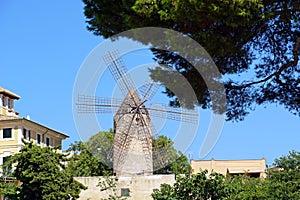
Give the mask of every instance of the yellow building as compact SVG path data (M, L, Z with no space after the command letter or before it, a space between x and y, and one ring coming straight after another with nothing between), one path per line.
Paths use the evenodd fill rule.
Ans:
M5 162L6 157L15 154L23 147L22 138L28 141L32 141L41 147L50 146L54 147L62 145L62 140L68 137L68 136L62 133L35 122L28 119L19 117L18 113L14 109L14 101L20 99L20 96L17 95L10 91L0 87L0 166Z
M265 178L266 176L266 160L267 159L263 158L262 159L242 160L213 160L215 159L207 160L191 160L190 162L192 170L192 173L197 173L201 170L208 170L209 175L212 171L225 175L224 176L241 174L245 174L251 177L256 177Z

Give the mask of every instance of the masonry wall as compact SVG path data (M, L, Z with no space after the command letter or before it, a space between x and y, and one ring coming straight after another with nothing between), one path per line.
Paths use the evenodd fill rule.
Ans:
M89 188L87 190L83 190L80 194L80 200L98 200L102 198L107 198L111 194L121 195L121 189L129 189L130 195L129 199L136 200L152 200L151 194L155 188L160 188L160 185L164 183L172 185L175 183L175 175L152 175L148 176L144 176L124 177L118 177L117 186L115 191L104 191L100 192L100 188L97 187L100 177L76 177L75 179L83 184Z

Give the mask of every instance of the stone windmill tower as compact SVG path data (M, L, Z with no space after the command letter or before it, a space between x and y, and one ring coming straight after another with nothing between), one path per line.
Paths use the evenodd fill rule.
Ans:
M131 90L125 98L123 102L114 117L114 124L115 136L113 146L113 170L116 175L124 175L122 176L140 174L151 175L153 172L152 149L152 139L151 122L150 117L148 111L143 104L136 106L134 101L141 102L138 96L134 90Z
M159 167L164 161L159 158L163 151L157 152L152 152L152 144L153 134L155 134L151 121L151 116L159 117L167 119L184 121L193 123L199 114L188 111L178 110L162 104L164 106L156 106L159 104L152 104L148 108L144 105L150 101L157 91L159 86L153 82L148 82L143 85L140 90L137 90L131 78L123 61L117 51L113 51L103 56L104 60L125 98L123 100L117 99L89 96L83 95L79 95L77 104L79 113L104 113L111 112L117 107L117 111L114 116L114 139L112 147L112 153L113 171L116 176L121 176L149 175L153 174L153 165L154 161Z

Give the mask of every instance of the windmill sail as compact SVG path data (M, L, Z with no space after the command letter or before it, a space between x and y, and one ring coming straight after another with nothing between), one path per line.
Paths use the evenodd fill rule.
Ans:
M136 88L133 81L132 80L126 66L125 65L123 60L120 56L119 52L117 51L112 51L103 56L104 63L105 62L109 69L119 88L125 97L131 90L133 90Z
M115 113L114 118L114 140L112 150L113 170L116 176L130 176L139 174L150 175L153 173L153 164L156 169L166 164L170 164L168 160L161 159L162 155L166 158L169 153L168 149L159 149L152 153L152 142L153 136L156 132L151 122L151 116L191 123L196 123L198 119L198 114L194 111L186 109L169 107L164 104L152 104L147 108L145 103L150 101L158 90L159 85L154 82L147 82L138 90L139 96L134 83L131 78L125 65L118 52L119 51L113 51L103 56L103 58L118 86L125 97L124 99L118 99L79 95L77 104L79 113Z

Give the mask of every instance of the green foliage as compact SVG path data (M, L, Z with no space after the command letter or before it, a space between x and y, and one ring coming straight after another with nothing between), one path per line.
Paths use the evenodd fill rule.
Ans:
M250 200L254 199L265 200L274 200L283 199L281 200L290 199L295 200L300 199L300 174L299 167L300 161L299 152L292 151L286 156L281 157L275 160L274 165L280 169L278 170L272 170L268 171L267 179L256 179L250 178L246 176L234 177L229 180L228 181L229 186L233 192L230 197L230 199L241 199Z
M275 159L274 164L277 167L284 168L282 169L289 170L300 170L300 152L292 151L286 156L283 156L278 159Z
M66 170L70 172L74 176L102 176L106 173L112 173L111 150L114 137L113 129L109 131L101 131L93 136L86 142L76 142L73 144L71 144L68 150L71 152L73 151L74 155L71 157ZM187 158L182 152L178 151L174 148L172 140L164 136L160 136L157 138L153 138L153 151L158 157L158 159L154 160L154 169L158 169L153 174L186 174L190 172L190 166L189 162Z
M170 185L166 184L161 184L160 187L160 189L154 189L152 195L150 196L152 196L154 200L174 200L177 199L173 196L175 196L174 192L174 188Z
M65 170L64 167L63 162L67 161L64 155L49 147L42 148L32 143L25 143L25 144L18 154L13 155L9 161L5 163L4 168L5 170L9 166L13 165L14 169L11 175L21 182L23 184L16 186L12 186L5 187L5 191L3 192L9 199L34 200L71 199L69 198L77 199L81 190L86 188L82 184L74 180L72 175Z
M11 197L10 199L18 199L16 198L12 198L12 197L16 197L17 193L17 184L18 184L17 180L13 179L8 179L3 177L2 179L1 177L0 187L1 195L3 195L7 197Z
M106 168L106 167L103 163L99 162L95 156L90 153L84 145L81 148L81 149L80 153L76 154L75 154L71 157L69 162L68 162L66 170L70 172L73 176L78 177L98 176L103 175L102 173Z
M105 175L104 173L108 172L108 171L112 172L111 168L110 151L112 145L113 139L113 130L108 131L102 131L93 136L86 142L76 142L73 144L71 144L68 150L73 154L69 161L67 166L67 170L75 177L99 176Z
M174 186L171 186L166 184L162 184L160 189L155 189L152 195L153 199L158 200L171 200L184 199L207 200L211 200L224 199L228 197L230 193L225 182L225 178L222 174L213 173L208 176L206 170L199 173L191 175L187 175L177 176Z
M269 192L272 194L273 199L300 199L300 152L292 151L286 156L283 156L278 159L275 159L274 164L275 166L280 168L280 170L276 171L270 171L268 175L269 184L268 187Z
M153 154L156 154L157 159L155 159L153 164L155 169L154 174L188 174L190 171L190 165L187 157L181 152L176 150L173 145L173 141L165 136L159 136L158 138L154 138L153 141L152 146L153 150Z
M224 200L296 200L300 199L300 172L299 168L300 154L299 152L292 151L289 155L276 159L274 164L282 168L279 170L269 170L266 179L256 178L252 178L245 175L227 177L226 179L222 174L212 173L209 177L206 170L190 176L177 176L175 184L172 186L166 184L162 184L160 188L153 191L152 196L155 200L167 200L190 199L197 199L202 200L206 199L217 200L223 199Z
M227 181L229 191L231 191L230 195L228 199L245 200L255 200L255 199L259 200L268 199L268 192L266 189L267 184L267 180L263 180L258 178L252 178L248 177L245 175L240 175L242 176L237 176L229 178Z
M113 129L108 130L110 131L101 131L98 133L94 135L85 143L88 150L90 152L96 157L99 161L107 166L111 167L112 165L112 160L111 158L112 154L111 150L114 138L114 133Z
M300 5L298 0L274 0L270 1L262 0L211 0L207 1L187 0L163 0L159 1L139 0L115 1L83 0L85 5L84 12L89 31L107 38L124 31L135 28L146 27L160 27L173 29L189 36L202 45L212 58L222 75L226 78L225 83L227 102L227 108L226 112L228 120L242 120L257 104L278 103L282 105L294 114L300 115L299 94L300 87L299 82L299 67L300 25ZM149 41L148 33L135 35L135 39L146 44L151 43L155 59L158 63L163 64L180 72L189 82L195 91L198 100L197 104L204 108L211 108L211 97L203 77L184 58L173 52L165 51L154 41ZM162 82L165 86L172 85L177 73L172 73L166 67L151 70L151 75L154 80ZM170 104L176 106L190 106L196 102L188 102L188 98L175 94L166 87L165 93L171 98ZM165 48L180 46L177 40L168 36ZM196 63L202 62L197 55L188 55ZM214 109L218 113L223 113L224 109ZM203 62L200 66L206 66ZM209 70L208 67L202 70ZM254 77L246 76L250 74Z

